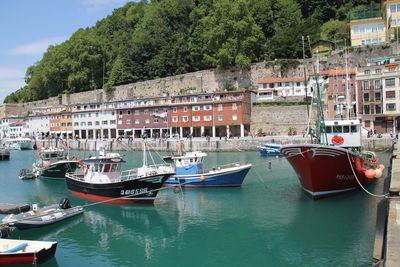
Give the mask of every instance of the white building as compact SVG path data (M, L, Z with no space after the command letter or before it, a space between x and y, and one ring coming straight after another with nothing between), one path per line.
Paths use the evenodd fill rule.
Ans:
M294 97L299 96L301 97L306 96L305 81L304 77L267 77L262 80L258 82L257 101L269 101L274 100L285 99L288 97ZM307 79L307 94L311 95L310 87Z

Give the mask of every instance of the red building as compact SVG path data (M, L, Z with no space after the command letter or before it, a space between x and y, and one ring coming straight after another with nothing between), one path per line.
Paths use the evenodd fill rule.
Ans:
M119 108L117 112L118 118L118 123L117 127L119 136L131 136L135 138L139 138L144 134L149 137L174 136L186 137L188 136L199 137L203 136L218 137L242 137L246 135L250 132L250 123L252 99L256 92L249 90L244 91L217 92L211 93L202 93L182 95L170 97L162 97L147 99L140 99L136 100L134 105L130 107Z

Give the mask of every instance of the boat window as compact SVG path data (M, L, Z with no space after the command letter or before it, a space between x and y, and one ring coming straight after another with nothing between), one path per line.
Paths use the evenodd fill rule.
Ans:
M105 164L104 167L104 172L110 172L111 168L111 164Z
M351 131L352 133L356 133L357 131L357 126L353 125L351 127Z
M341 133L342 131L342 126L336 126L338 125L334 126L333 127L333 132L336 133Z
M99 164L95 164L94 167L94 171L97 172L99 171Z
M350 127L348 126L343 126L343 132L345 133L349 133L350 131Z
M99 164L99 172L102 172L103 170L103 164Z
M332 127L330 126L326 126L325 129L326 133L332 133Z
M111 171L112 172L116 172L118 169L118 164L112 164Z

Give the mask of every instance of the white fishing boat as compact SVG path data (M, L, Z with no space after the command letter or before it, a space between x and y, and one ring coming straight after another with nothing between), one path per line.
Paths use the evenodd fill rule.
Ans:
M33 150L34 148L35 141L29 138L17 137L19 138L12 138L3 140L3 145L7 148L17 150Z

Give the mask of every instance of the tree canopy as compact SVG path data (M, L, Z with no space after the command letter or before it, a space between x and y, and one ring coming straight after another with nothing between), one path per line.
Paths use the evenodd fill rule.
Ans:
M143 0L138 2L130 2L118 9L92 27L78 30L65 42L48 48L41 60L27 69L25 80L27 85L6 97L5 103L25 102L43 99L65 93L81 92L97 88L111 88L116 85L186 73L209 68L231 68L248 69L253 62L278 58L298 58L302 56L301 36L309 35L312 40L322 39L346 38L346 15L351 8L371 2L366 0L201 0L169 0L147 1Z

